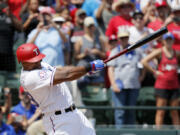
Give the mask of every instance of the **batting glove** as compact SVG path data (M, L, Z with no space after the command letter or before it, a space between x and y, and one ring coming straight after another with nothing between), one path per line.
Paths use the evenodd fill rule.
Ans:
M101 60L95 60L91 62L90 61L92 72L100 71L104 69L105 65L105 63Z

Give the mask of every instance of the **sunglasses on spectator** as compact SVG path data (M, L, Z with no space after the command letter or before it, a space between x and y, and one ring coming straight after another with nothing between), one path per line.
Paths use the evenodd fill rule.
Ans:
M129 4L123 4L125 5L120 5L119 8L129 8L133 7Z
M115 39L111 40L109 40L109 43L114 43L118 41Z
M86 14L83 14L79 15L79 18L84 19L86 16Z
M128 36L126 37L119 37L120 40L126 40L130 37Z
M139 20L137 19L142 20L143 20L143 17L134 17L135 20Z
M90 28L94 27L94 24L91 24L87 27Z

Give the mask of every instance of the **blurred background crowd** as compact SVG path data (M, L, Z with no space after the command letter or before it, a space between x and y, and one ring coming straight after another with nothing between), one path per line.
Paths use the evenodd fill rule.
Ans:
M19 135L23 134L34 135L45 134L42 126L41 113L30 100L31 99L19 84L19 78L21 67L17 61L15 54L16 48L23 43L33 43L37 45L42 53L46 55L44 61L53 66L68 66L72 65L79 66L85 65L91 61L97 59L103 59L113 56L121 51L125 48L163 27L167 26L169 33L164 35L156 40L148 43L141 47L107 63L107 68L103 71L89 76L85 76L75 81L67 82L77 106L100 105L107 105L116 107L146 105L153 105L158 107L167 106L179 106L179 68L180 54L180 0L0 0L0 94L1 99L0 120L0 134L15 135ZM143 123L160 125L167 124L180 125L179 113L176 109L169 112L171 120L164 120L166 115L165 110L158 110L154 113L150 113L149 118L152 121L147 121L143 115L149 115L141 113L136 114L135 110L96 111L98 110L89 111L83 108L83 111L94 124L114 124L119 128L124 125L143 124ZM154 100L153 102L145 103L144 97Z

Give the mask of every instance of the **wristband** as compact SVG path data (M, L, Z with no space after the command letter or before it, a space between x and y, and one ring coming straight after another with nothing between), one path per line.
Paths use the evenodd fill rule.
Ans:
M85 65L85 68L87 72L91 71L92 69L91 64L89 63Z

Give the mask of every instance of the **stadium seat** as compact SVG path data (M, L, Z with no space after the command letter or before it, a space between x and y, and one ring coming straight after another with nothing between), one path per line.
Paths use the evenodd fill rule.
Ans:
M88 101L91 105L91 103L96 102L96 103L99 102L107 102L108 100L107 93L107 89L102 87L102 86L89 85L82 90L82 98L83 102L87 102L85 104L87 103L88 105Z
M142 87L139 92L138 102L140 102L140 104L144 104L150 101L150 103L151 101L153 106L155 102L154 87L152 86L148 86L146 87Z
M100 85L89 85L86 87L82 90L81 89L82 95L82 99L83 103L87 106L107 106L105 105L109 106L111 102L109 99L108 94L108 90L102 86ZM112 124L112 122L114 119L113 115L113 111L112 110L108 110L104 111L106 110L93 109L92 112L93 110L93 116L96 120L96 124Z
M140 89L139 96L137 101L137 105L140 106L155 106L155 104L156 100L155 102L154 87L152 86L145 86L147 87L143 87ZM149 124L153 124L155 123L154 119L155 121L155 112L157 111L153 110L137 110L136 113L137 118L137 122L140 124L148 123Z

